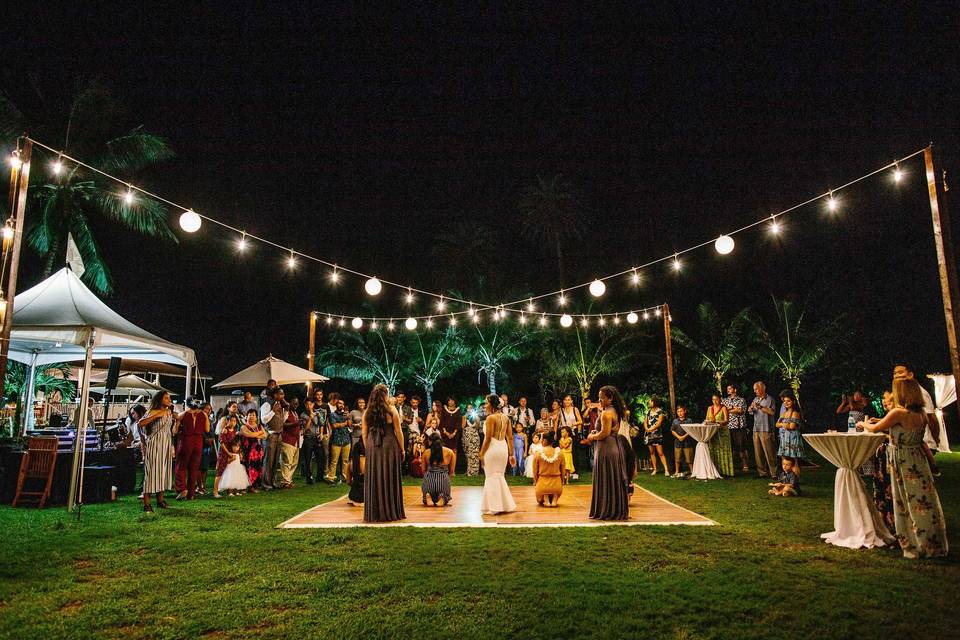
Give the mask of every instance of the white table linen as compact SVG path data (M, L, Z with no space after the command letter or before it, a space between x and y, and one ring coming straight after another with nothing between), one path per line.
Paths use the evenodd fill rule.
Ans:
M718 430L718 424L683 424L684 431L697 441L693 466L691 474L693 478L704 480L721 479L721 475L717 469L710 453L708 444L709 440L715 436Z
M882 547L895 541L883 522L872 500L868 497L863 483L856 469L873 455L885 437L881 434L836 432L820 434L803 434L804 439L818 452L838 468L835 479L834 531L820 535L827 543L852 549Z

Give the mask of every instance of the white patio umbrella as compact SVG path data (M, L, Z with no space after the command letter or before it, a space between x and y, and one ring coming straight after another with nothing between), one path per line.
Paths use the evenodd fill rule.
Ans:
M281 385L312 382L326 382L329 378L271 356L270 356L214 385L213 388L228 388L265 386L269 380L276 380L277 384Z
M112 390L113 394L122 396L124 395L131 396L135 395L152 394L158 391L165 391L166 389L157 384L151 382L134 374L126 374L118 378L116 388ZM98 384L90 387L90 391L96 393L106 393L106 388L102 382Z

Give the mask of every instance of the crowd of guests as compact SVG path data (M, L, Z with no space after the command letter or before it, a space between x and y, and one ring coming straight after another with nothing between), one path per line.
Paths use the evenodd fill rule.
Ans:
M154 495L158 508L167 508L163 493L173 488L179 501L205 494L208 470L214 468L213 497L293 487L297 470L306 482L350 483L349 503L364 506L365 519L380 521L402 518L402 495L381 489L386 478L422 477L423 504L443 507L451 503L450 476L485 474L484 513L496 513L515 509L504 476L508 473L532 479L539 504L555 507L565 484L578 479L580 472L593 471L593 487L603 495L590 516L606 519L626 517L626 502L621 503L619 485L628 497L635 474L643 469L681 479L690 476L695 442L683 425L700 422L717 424L718 432L709 442L710 455L722 475L733 476L738 464L742 473L751 473L749 448L752 444L756 477L768 478L770 495L792 497L800 495L804 421L801 406L791 389L772 397L763 381L755 382L749 403L731 383L724 397L714 394L702 420L694 420L681 403L673 417L655 396L649 399L643 420L635 423L616 390L605 386L595 400L586 398L578 408L568 394L535 412L523 395L514 407L506 395L489 396L482 406L460 406L454 397L433 401L426 411L418 396L397 392L393 397L379 384L369 398L357 398L350 407L338 393L315 389L311 397L286 399L284 390L271 380L257 398L249 391L214 415L210 404L188 399L186 410L177 414L167 392L156 393L149 407L134 406L129 414L144 460L143 506L149 512ZM884 393L885 416L880 420L861 391L845 395L836 411L859 430L884 432L890 436L860 471L872 483L876 506L908 556L935 556L947 553L945 525L933 479L939 473L927 441L936 441L940 426L931 397L916 381L909 366L897 365L891 389ZM672 440L673 473L667 458ZM616 459L613 470L603 466Z

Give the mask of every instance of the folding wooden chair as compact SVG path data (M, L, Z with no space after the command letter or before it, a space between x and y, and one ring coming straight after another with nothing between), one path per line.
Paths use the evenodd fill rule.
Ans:
M12 504L15 508L22 498L27 497L38 502L38 507L43 508L50 495L58 446L58 438L45 436L43 437L30 437L27 451L21 461L15 497ZM43 491L23 491L26 480L38 480L45 481Z

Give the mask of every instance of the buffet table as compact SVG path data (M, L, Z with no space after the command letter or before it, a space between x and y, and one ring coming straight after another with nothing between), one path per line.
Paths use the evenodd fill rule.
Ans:
M873 455L885 438L883 434L834 432L819 434L804 434L803 438L819 453L837 467L834 496L834 531L820 535L827 543L852 549L882 547L895 541L883 522L872 500L867 494L863 483L856 469Z

